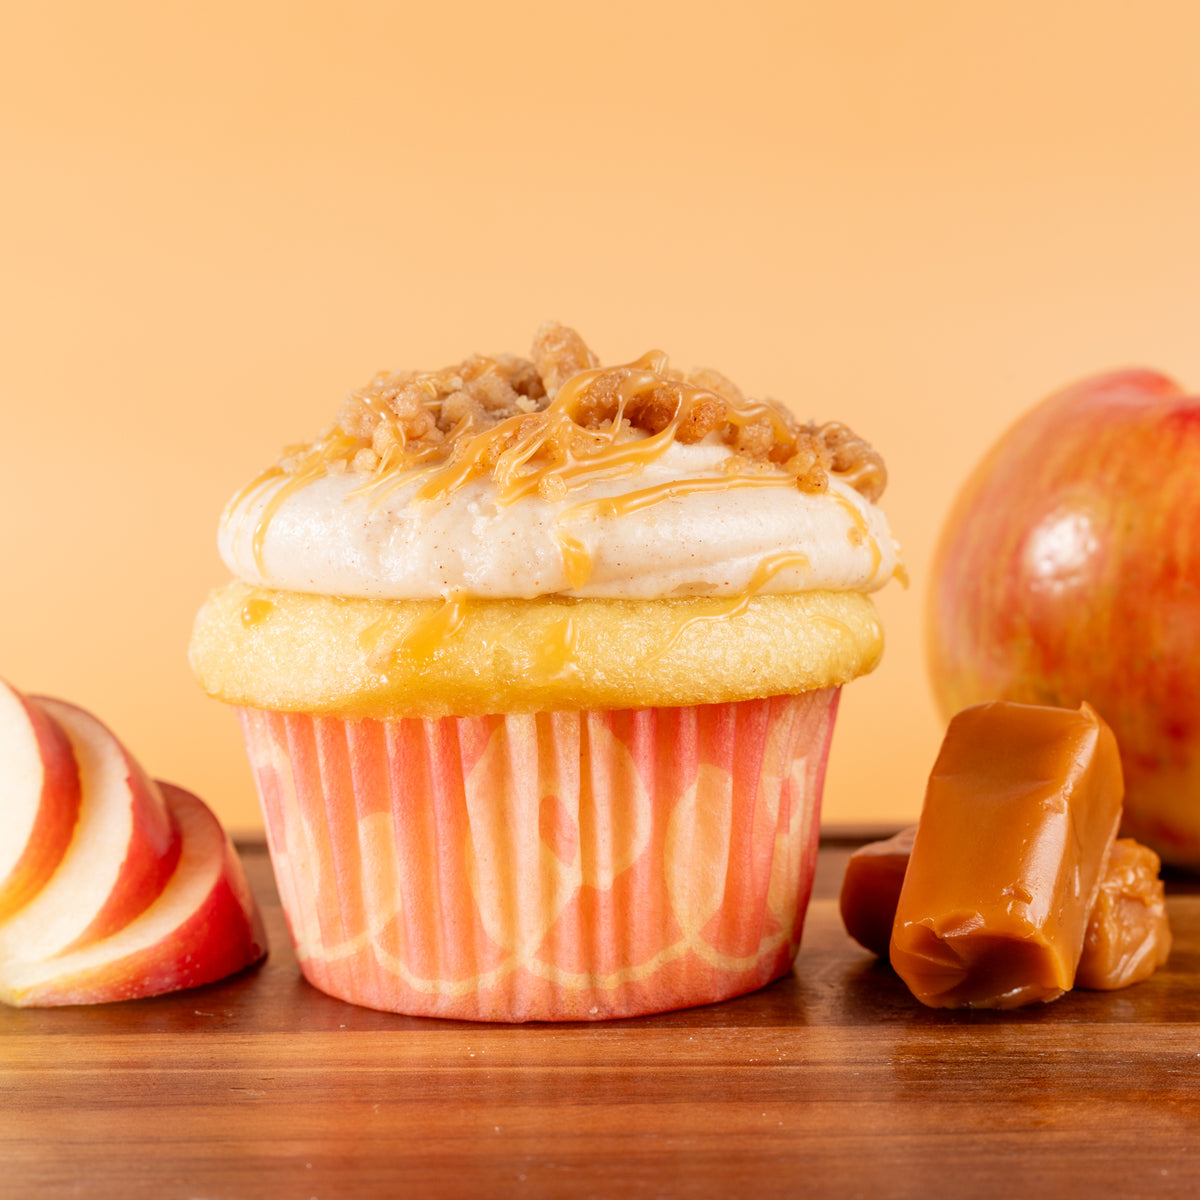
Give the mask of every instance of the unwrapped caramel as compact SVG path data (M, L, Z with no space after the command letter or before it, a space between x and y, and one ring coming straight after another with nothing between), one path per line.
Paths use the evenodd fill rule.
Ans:
M1115 990L1145 979L1166 962L1173 942L1166 912L1163 883L1159 877L1160 859L1154 851L1127 837L1115 840L1095 904L1092 909L1075 981L1077 987L1099 990Z
M1172 944L1158 854L1132 839L1115 839L1090 917L1074 986L1094 990L1116 990L1144 980L1167 961ZM841 913L846 930L861 946L886 959L901 888L917 827L913 825L887 839L860 846L848 859L840 896Z
M1076 710L995 702L962 710L951 721L931 776L897 906L890 944L891 964L919 1001L931 1006L1008 1008L1056 998L1073 986L1088 923L1121 816L1123 784L1116 742L1109 728L1086 703Z
M839 901L842 919L847 932L862 946L883 958L887 959L896 910L917 827L911 826L885 840L865 844L852 853L846 865Z

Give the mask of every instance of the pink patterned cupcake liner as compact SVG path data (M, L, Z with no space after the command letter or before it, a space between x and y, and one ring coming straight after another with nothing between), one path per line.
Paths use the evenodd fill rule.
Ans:
M271 859L302 972L313 986L352 1003L407 1014L495 1021L600 1019L645 1014L718 1001L759 988L789 971L799 944L816 863L820 798L839 693L831 688L793 696L682 708L361 721L242 708L239 714L266 820Z

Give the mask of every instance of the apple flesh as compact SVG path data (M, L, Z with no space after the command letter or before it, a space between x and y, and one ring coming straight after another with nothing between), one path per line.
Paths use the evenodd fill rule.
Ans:
M944 717L976 703L998 699L1071 708L1085 701L1096 709L1117 735L1126 785L1123 833L1155 848L1167 863L1200 868L1200 397L1190 396L1173 380L1150 370L1123 370L1084 380L1050 397L1017 422L974 470L952 509L934 557L927 613L927 647L935 695Z
M79 813L80 793L78 771L71 746L61 727L40 708L0 680L0 757L4 781L0 811L0 921L27 903L50 879L69 845Z
M165 783L160 787L182 838L177 866L161 893L147 909L120 930L81 949L33 963L10 963L0 971L0 1000L15 1006L44 1006L99 1003L151 996L216 981L261 959L267 948L261 919L236 854L218 820L200 800L184 790Z

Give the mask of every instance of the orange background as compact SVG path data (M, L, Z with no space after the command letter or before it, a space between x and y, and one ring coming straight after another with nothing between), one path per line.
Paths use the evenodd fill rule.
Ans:
M233 715L194 686L184 657L192 618L207 589L225 579L213 536L223 501L281 449L328 424L343 393L385 367L437 367L472 351L523 350L544 317L574 323L608 362L663 348L681 365L714 365L754 393L783 397L803 416L842 419L884 451L893 479L885 502L915 582L880 598L890 644L880 671L846 691L826 795L827 822L915 817L940 735L923 666L920 619L931 549L948 503L971 464L1018 413L1060 383L1109 366L1144 362L1200 386L1195 290L1200 273L1200 93L1195 66L1200 9L1188 0L769 2L414 4L344 0L238 0L9 3L0 38L0 673L23 690L58 694L94 708L153 772L199 791L235 830L260 823Z

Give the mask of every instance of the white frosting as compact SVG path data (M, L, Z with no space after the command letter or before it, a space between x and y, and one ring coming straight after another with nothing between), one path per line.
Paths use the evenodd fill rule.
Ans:
M780 473L778 486L740 486L720 469L730 452L725 446L672 444L664 454L622 479L587 483L553 504L533 494L503 505L489 476L476 477L437 500L418 500L414 494L427 477L420 474L375 494L363 486L370 477L350 472L322 476L288 495L262 526L263 511L289 477L276 477L225 511L218 541L224 562L241 580L270 588L351 597L434 599L456 592L483 598L528 598L550 594L607 598L650 599L684 595L735 595L751 587L775 594L820 589L871 591L883 586L896 570L897 550L881 511L835 477L827 494L806 495ZM701 479L723 479L730 484L711 491L687 491L635 510L607 514L587 504L662 485ZM562 546L565 539L582 545L591 561L585 582L572 588ZM808 565L781 569L762 584L755 577L763 561L785 553L806 555ZM255 554L255 532L261 528L261 549Z

